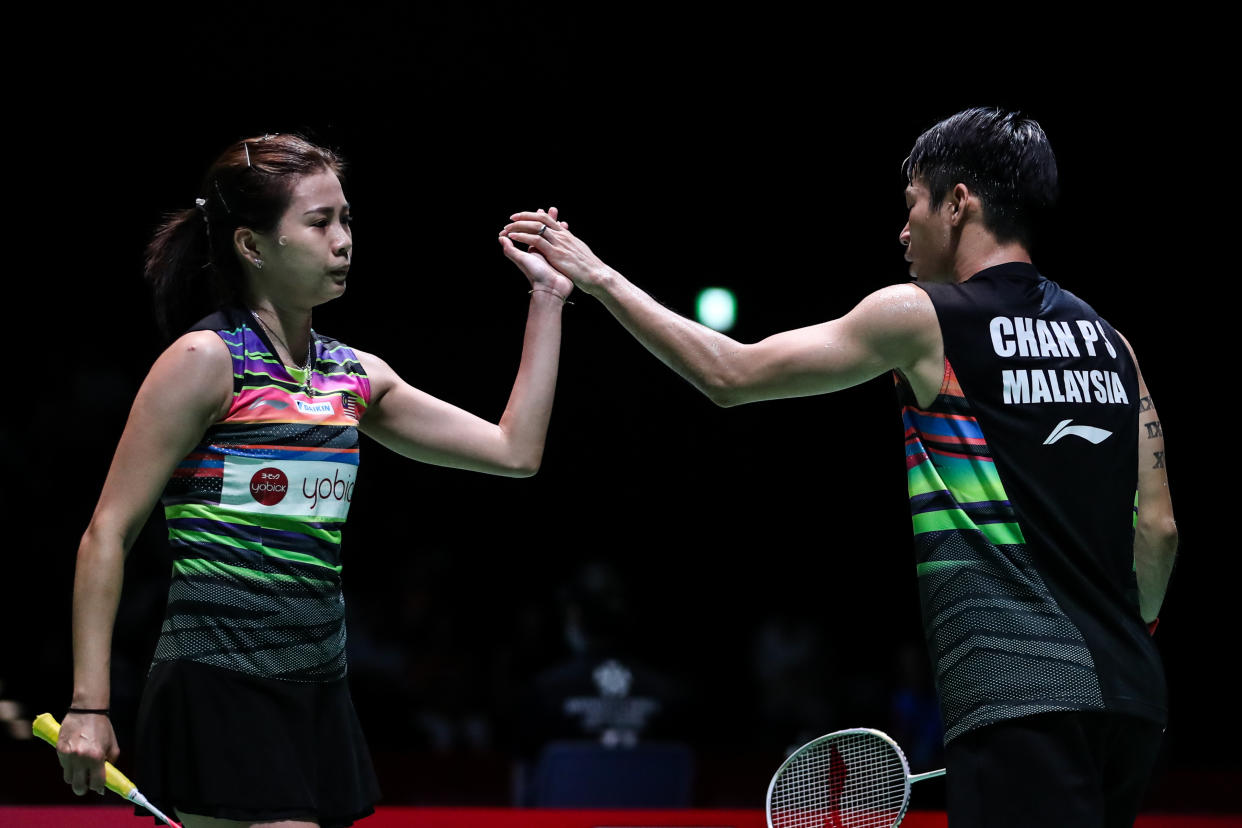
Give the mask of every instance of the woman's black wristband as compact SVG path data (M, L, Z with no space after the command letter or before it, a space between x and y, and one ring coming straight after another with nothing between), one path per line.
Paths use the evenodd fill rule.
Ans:
M99 715L110 716L110 710L106 708L98 709L91 709L69 707L66 711L67 713L78 714L97 714Z

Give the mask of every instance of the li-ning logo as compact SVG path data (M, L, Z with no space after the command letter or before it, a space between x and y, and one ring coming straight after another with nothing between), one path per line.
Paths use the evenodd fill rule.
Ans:
M333 408L331 402L308 403L301 400L296 400L296 405L299 411L306 414L329 414L333 413Z
M252 476L249 486L250 493L255 500L266 506L272 506L278 504L286 495L288 491L288 478L279 468L268 467L259 470Z
M1091 426L1071 425L1073 419L1068 419L1060 422L1044 442L1044 445L1049 445L1058 441L1063 437L1070 435L1077 436L1097 445L1111 436L1112 432Z
M289 407L286 402L278 400L260 399L251 404L248 408L253 409L263 406L269 406L278 409L283 409Z

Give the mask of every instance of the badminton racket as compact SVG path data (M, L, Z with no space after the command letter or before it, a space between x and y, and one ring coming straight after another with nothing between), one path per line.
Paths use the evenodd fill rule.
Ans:
M897 828L907 811L912 783L944 775L945 769L912 775L905 756L894 740L879 730L856 728L833 732L810 741L791 754L775 773L768 788L766 806L767 828Z
M137 805L141 806L169 825L178 828L182 827L173 821L153 805L147 799L130 780L109 762L105 762L105 783L107 788ZM42 713L34 721L32 727L34 735L55 747L57 743L60 730L60 723L50 713Z

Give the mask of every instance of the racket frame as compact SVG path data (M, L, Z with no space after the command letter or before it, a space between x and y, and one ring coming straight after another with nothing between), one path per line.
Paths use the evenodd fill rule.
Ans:
M846 736L868 735L877 737L891 747L900 761L904 774L904 792L900 808L890 828L898 828L908 809L912 783L944 775L946 771L942 769L914 775L911 774L907 759L897 742L883 732L872 728L848 728L823 735L804 744L791 753L772 776L765 799L765 817L768 828L775 828L772 819L772 796L778 781L786 769L799 758L814 748L829 742L838 741Z

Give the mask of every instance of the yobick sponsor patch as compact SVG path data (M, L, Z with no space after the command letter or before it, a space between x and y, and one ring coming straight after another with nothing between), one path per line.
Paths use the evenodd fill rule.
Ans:
M284 461L268 458L253 458L238 456L225 456L221 504L249 512L314 517L324 519L342 519L346 517L353 495L358 467L350 462L298 460Z

